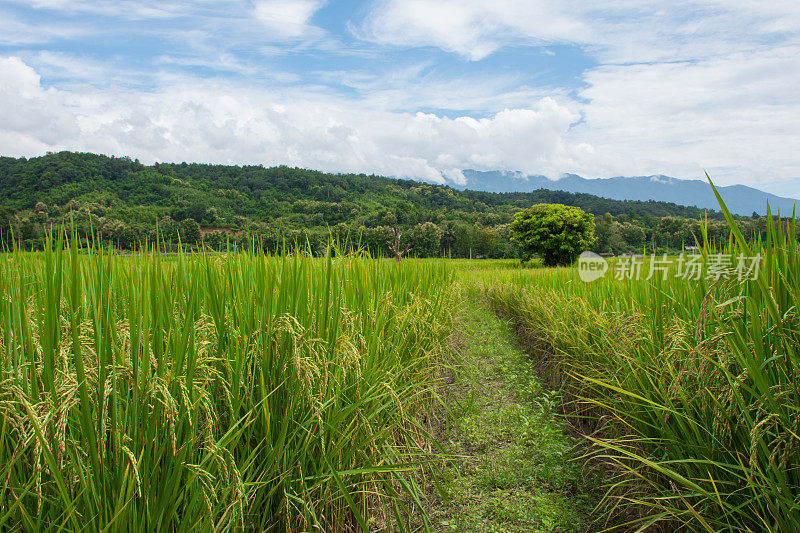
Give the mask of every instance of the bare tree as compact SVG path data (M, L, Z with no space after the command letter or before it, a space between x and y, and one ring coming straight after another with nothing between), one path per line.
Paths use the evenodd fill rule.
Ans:
M402 251L401 244L401 240L402 232L396 225L390 229L392 236L388 243L390 251L393 253L397 263L399 263L403 255L407 254L410 250L410 247L406 247L406 249Z

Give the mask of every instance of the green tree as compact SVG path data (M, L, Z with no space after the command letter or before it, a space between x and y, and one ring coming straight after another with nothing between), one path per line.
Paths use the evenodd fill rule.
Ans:
M227 235L224 231L216 230L210 232L203 237L203 243L212 249L217 251L221 251L225 249L227 242Z
M607 213L602 216L595 217L595 238L594 251L601 253L619 253L625 244L624 239L621 233L621 225L613 218L611 214Z
M435 257L439 255L441 235L441 231L438 226L429 221L424 223L415 225L407 234L406 241L414 254L420 257Z
M454 223L450 221L445 224L445 225L442 231L441 244L443 249L447 250L447 254L448 258L452 258L452 247L456 240L456 236Z
M110 242L118 248L125 249L132 249L135 245L136 236L130 227L120 220L105 220L100 230L100 234L106 242Z
M538 204L517 213L510 227L511 233L511 240L518 248L523 262L527 261L535 254L540 254L546 266L566 265L571 264L581 252L591 248L595 240L595 227L594 216L585 212L579 208L556 204Z
M358 229L358 236L362 247L367 250L372 254L378 256L391 256L391 251L389 248L389 244L392 238L392 234L390 228L385 226L379 226L375 228L368 228L363 226Z
M641 226L626 221L621 227L621 234L626 244L631 247L635 248L639 248L644 245L646 237L645 230Z
M201 235L199 225L193 218L186 218L179 223L179 228L180 234L183 244L196 244L201 239Z
M158 224L159 240L162 240L172 242L176 242L178 237L179 231L178 223L174 221L169 215L162 217Z
M40 249L44 243L44 230L41 224L32 220L28 220L21 223L20 229L21 237L26 248L30 250Z
M19 220L14 209L0 206L0 251L5 247L10 247L12 243L12 235L18 238L19 236Z

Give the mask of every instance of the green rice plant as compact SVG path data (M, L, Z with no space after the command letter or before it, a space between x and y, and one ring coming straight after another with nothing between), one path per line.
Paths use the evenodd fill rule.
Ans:
M278 257L236 252L165 255L146 251L125 257L99 248L79 249L76 240L58 232L49 236L45 252L27 253L14 250L0 257L0 530L183 531L194 530L351 531L382 525L403 530L420 510L414 471L426 452L420 414L430 404L436 357L449 326L451 275L441 261L390 261L342 256L313 259L300 251Z
M715 279L705 266L699 280L655 277L641 280L619 280L610 275L591 283L580 282L575 268L506 271L482 276L489 301L496 311L512 320L533 351L566 390L577 425L592 442L591 460L611 466L602 516L614 518L605 524L634 529L654 528L711 531L795 531L800 523L800 356L800 254L794 217L770 228L764 241L746 242L720 199L732 232L728 243L712 244L703 234L697 237L706 266L716 253L762 257L758 279Z

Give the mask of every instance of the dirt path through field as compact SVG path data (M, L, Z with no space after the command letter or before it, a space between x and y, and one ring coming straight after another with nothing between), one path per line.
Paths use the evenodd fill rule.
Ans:
M530 362L517 345L510 327L475 299L463 307L458 328L453 381L447 385L446 402L451 410L447 426L441 430L439 437L451 456L438 476L439 480L429 499L429 516L432 531L496 532L505 531L551 532L586 531L591 504L587 495L590 491L579 463L571 456L572 440L564 434L564 421L557 413L558 398L555 393L543 390Z

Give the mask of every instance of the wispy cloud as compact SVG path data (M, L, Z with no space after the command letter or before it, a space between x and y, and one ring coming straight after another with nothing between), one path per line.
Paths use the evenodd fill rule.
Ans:
M374 3L369 13L355 31L360 37L384 44L400 46L436 46L474 61L484 59L505 46L571 43L582 45L605 62L641 62L694 60L742 49L778 39L795 38L800 30L800 4L792 1L762 3L720 0L677 0L659 5L635 0L614 0L598 3L569 0L499 0L492 2L473 0L381 0Z
M387 0L376 3L362 24L355 30L360 37L384 44L407 46L435 46L473 60L483 59L506 45L517 43L573 42L580 41L588 31L583 22L562 12L562 7L558 3L535 0L499 0L492 2L473 0Z
M132 0L36 0L29 1L23 0L10 0L10 3L45 11L55 11L67 14L91 14L131 20L144 19L163 19L181 16L199 7L202 8L207 2L176 1Z
M95 33L94 29L89 25L80 23L66 27L62 24L47 22L31 22L18 17L11 11L4 9L0 5L0 45L11 46L22 46L46 43L56 40L67 40Z
M322 29L310 25L311 17L326 3L321 0L257 0L254 4L254 13L256 18L263 23L267 30L280 37L289 38L294 38L306 36L310 34L322 34Z

